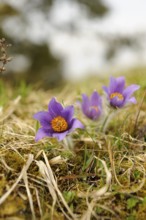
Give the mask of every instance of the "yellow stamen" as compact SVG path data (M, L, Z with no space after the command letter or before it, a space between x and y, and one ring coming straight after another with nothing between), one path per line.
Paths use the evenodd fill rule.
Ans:
M110 99L114 99L112 98L116 97L120 100L123 100L124 98L122 94L117 92L114 93L113 92L110 96Z
M60 116L55 117L54 119L52 119L51 123L52 129L56 132L62 132L67 130L68 128L68 124L66 120L62 117Z

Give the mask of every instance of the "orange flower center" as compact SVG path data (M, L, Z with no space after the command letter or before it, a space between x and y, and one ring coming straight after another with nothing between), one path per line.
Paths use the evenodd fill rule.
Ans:
M62 132L67 130L68 128L68 124L66 120L62 117L60 116L55 117L54 119L52 119L51 123L52 129L56 132Z
M124 98L122 94L117 92L114 93L113 92L110 96L110 99L114 99L112 98L116 97L120 100L123 100Z
M96 106L92 106L89 108L96 110L97 113L98 111L98 107Z

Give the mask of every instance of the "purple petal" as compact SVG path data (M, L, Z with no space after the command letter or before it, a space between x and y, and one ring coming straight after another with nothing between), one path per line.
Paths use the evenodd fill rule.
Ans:
M126 100L128 100L133 93L141 87L138 85L133 84L133 85L127 87L123 92L123 94Z
M110 77L109 93L110 92L111 93L115 92L115 90L117 87L117 83L116 78L112 77Z
M87 95L86 94L82 94L82 97L83 103L88 104L89 103L89 99Z
M61 112L61 116L63 116L65 118L68 123L72 120L74 113L74 107L73 106L69 106L67 107Z
M117 92L122 93L125 86L125 78L122 76L117 78L111 77L110 80L109 91L110 93Z
M43 127L47 129L48 127L48 129L51 128L50 122L52 119L48 112L42 111L39 112L33 115L35 116L33 116L34 118L35 119L39 121Z
M116 80L116 85L117 83L116 88L116 92L122 93L124 89L125 85L125 77L121 76L122 77L118 77Z
M68 133L68 131L64 131L66 132L58 133L53 133L52 137L53 135L53 137L58 139L58 141L62 141Z
M106 94L107 92L108 97L110 95L108 87L104 86L102 86L102 87L105 92Z
M134 104L138 103L137 102L135 98L136 97L132 97L128 99L128 102L130 102Z
M125 85L125 78L122 76L117 78L111 77L110 78L110 82L109 87L104 86L102 87L105 92L109 95L114 92L117 92L122 93L123 90Z
M82 110L85 115L86 115L90 106L90 104L88 96L86 94L82 94L82 101L83 99L82 104Z
M101 110L98 108L98 112L96 109L91 109L89 115L89 119L90 117L93 121L94 120L98 119L101 114Z
M70 126L69 132L71 132L77 128L84 129L84 125L77 119L75 118L73 119L72 120Z
M114 107L119 107L117 108L123 107L124 103L125 105L125 100L121 100L117 98L119 97L114 97L114 98L110 100L110 104Z
M55 98L52 98L48 106L49 114L50 112L51 117L55 117L60 115L62 110L63 110L63 109L62 105L58 102L57 102Z
M101 98L99 94L95 91L94 91L91 96L91 106L96 106L101 105Z
M43 138L47 136L47 137L51 137L52 136L51 131L43 128L39 128L37 132L35 137L35 141L38 141Z

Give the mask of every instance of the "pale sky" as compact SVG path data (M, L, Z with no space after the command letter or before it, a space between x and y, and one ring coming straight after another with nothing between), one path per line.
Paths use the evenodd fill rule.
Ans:
M107 71L116 70L123 67L126 68L135 65L146 64L146 44L144 50L140 54L127 49L123 49L116 57L112 62L108 63L103 61L103 55L105 51L105 46L101 40L96 38L94 33L103 33L108 35L115 34L125 35L125 34L133 36L134 34L146 32L146 0L105 0L111 9L111 11L105 18L101 19L97 19L93 22L83 20L80 17L80 12L72 7L70 10L70 6L66 4L61 11L59 5L55 7L52 15L55 23L66 22L72 19L78 18L80 22L79 26L82 31L83 35L75 35L63 33L63 32L54 36L51 40L52 42L52 49L54 53L59 55L64 58L64 72L66 77L70 79L75 79L93 73L99 74L100 72ZM145 44L145 41L142 43Z
M134 33L145 30L146 32L146 0L104 0L112 9L111 14L108 19L108 21L106 18L104 22L103 22L107 30L111 32L114 30L120 33ZM109 25L110 22L113 25Z

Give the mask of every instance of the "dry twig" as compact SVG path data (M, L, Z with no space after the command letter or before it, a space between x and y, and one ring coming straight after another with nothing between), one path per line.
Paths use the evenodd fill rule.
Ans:
M10 62L12 58L8 56L7 51L8 47L12 46L9 44L8 45L6 41L3 37L1 40L0 38L0 74L4 72L6 70L5 67L8 62Z

